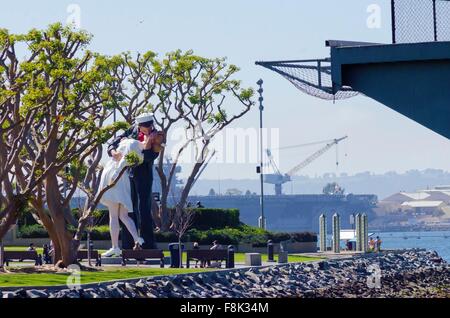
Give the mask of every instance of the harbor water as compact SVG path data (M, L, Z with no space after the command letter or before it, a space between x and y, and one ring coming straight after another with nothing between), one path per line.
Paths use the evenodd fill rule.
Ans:
M382 248L389 249L418 248L423 248L429 250L435 250L444 259L448 262L450 262L450 231L434 231L412 232L373 232L369 230L370 233L374 233L372 237L380 236L382 243Z

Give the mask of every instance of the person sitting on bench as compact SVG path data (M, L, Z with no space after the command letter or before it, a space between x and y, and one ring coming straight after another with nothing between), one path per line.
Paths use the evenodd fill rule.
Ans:
M221 246L217 240L214 240L213 242L213 246L209 249L212 250L219 250L223 249L222 244ZM208 267L216 267L220 268L221 266L221 261L219 261L212 263L209 260L208 263Z
M50 250L47 244L44 244L43 247L43 260L45 263L46 264L51 264L52 262L51 256L50 254Z

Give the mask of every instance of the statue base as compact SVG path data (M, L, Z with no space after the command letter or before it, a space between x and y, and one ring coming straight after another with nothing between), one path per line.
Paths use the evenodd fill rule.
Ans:
M102 266L103 265L121 265L122 263L122 257L101 257ZM150 259L140 263L142 265L160 265L160 264L159 260L155 259ZM127 260L127 265L137 265L137 261L135 260ZM170 257L165 257L164 260L164 264L166 265L170 265Z

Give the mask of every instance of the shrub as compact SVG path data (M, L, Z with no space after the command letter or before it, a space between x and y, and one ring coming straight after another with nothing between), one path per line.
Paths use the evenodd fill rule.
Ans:
M274 242L272 243L279 243L283 241L286 241L291 240L291 236L290 233L282 232L273 232L268 235L268 239L270 239Z
M100 225L102 226L95 226L91 228L91 232L90 236L92 240L109 240L111 239L110 234L109 226L105 225ZM85 232L83 235L83 236L85 240L86 235Z
M19 238L49 238L48 233L44 227L39 224L32 224L34 225L23 226L19 227L18 234ZM108 226L96 226L91 228L91 240L110 240L110 234ZM82 236L82 240L86 240L87 236L85 231ZM68 228L73 231L76 229L72 229L70 227Z
M178 240L177 235L173 232L156 232L155 234L155 238L156 242L166 243L177 242Z
M208 208L194 208L194 213L195 211L192 228L200 230L221 229L227 227L233 228L234 227L239 227L240 223L239 216L239 209L230 209Z
M34 224L32 225L26 225L19 227L18 233L18 237L23 238L47 238L49 237L47 231L42 225L38 224Z
M298 232L294 233L291 233L291 235L292 239L296 242L317 242L317 234L310 232Z

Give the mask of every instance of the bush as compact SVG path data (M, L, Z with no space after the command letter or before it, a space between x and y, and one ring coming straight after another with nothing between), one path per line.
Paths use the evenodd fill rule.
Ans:
M47 238L49 237L47 231L42 225L38 224L34 224L32 225L26 225L19 227L18 233L18 237L23 238Z
M111 239L110 234L109 226L105 225L101 225L103 226L96 226L91 228L91 234L90 236L92 240L109 240ZM86 238L86 234L84 232L83 236L84 240Z
M290 233L282 232L273 232L269 234L268 239L272 240L274 244L275 243L279 243L283 241L287 241L291 240L291 235Z
M310 232L297 232L295 233L291 233L292 239L296 242L316 242L318 241L317 236L317 234Z
M156 242L166 243L177 242L178 242L178 238L176 234L173 232L156 232L155 234L155 238Z
M228 227L232 228L239 227L240 223L239 216L239 209L230 209L208 208L195 208L194 211L195 212L193 222L192 228L200 230L221 229Z
M291 233L281 232L274 232L269 234L269 239L270 239L275 243L279 243L283 241L304 242L317 242L317 235L313 233L309 232L295 232Z
M194 228L188 231L183 238L183 241L192 242L197 242L203 245L209 245L216 239L220 244L225 245L251 244L255 247L265 247L269 238L275 243L279 243L283 241L304 242L317 242L317 236L315 233L307 232L288 233L282 232L271 232L255 227L249 226L241 223L238 227L228 227L219 229L199 230ZM26 226L20 227L18 233L19 237L26 238L48 238L48 234L44 227L38 224ZM110 240L110 231L107 225L91 227L91 240ZM176 234L172 232L155 232L155 241L163 243L169 243L178 241ZM81 238L84 240L86 239L86 231Z
M48 232L44 227L39 224L32 224L34 225L23 226L19 227L18 233L18 237L23 238L49 238ZM91 228L91 240L110 240L110 234L108 226L96 226ZM82 236L82 240L86 240L87 236L85 231ZM75 231L75 227L74 229L69 228L70 230Z
M188 240L192 242L196 241L200 244L207 245L211 244L216 239L220 244L227 245L235 245L245 243L263 243L267 242L268 232L264 230L254 227L249 226L242 223L239 227L233 228L228 227L220 229L214 229L203 231L193 229L188 232Z

